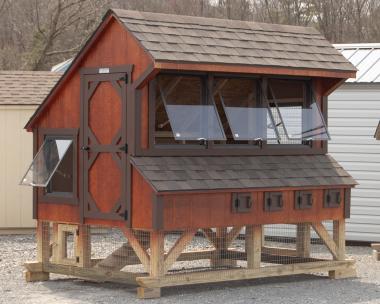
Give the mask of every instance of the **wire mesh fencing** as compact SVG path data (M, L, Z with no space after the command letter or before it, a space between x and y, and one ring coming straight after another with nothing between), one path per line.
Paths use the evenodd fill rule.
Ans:
M110 273L121 272L133 274L137 277L142 276L165 276L185 274L197 272L201 273L214 270L249 269L260 269L273 266L323 261L332 261L338 257L332 254L339 244L333 232L339 227L329 222L324 222L322 226L315 227L310 223L301 223L293 225L286 224L195 229L161 232L134 230L130 229L106 228L92 226L85 229L79 225L54 224L46 225L42 234L43 242L43 254L46 263L76 266L101 273ZM326 238L334 243L326 244Z

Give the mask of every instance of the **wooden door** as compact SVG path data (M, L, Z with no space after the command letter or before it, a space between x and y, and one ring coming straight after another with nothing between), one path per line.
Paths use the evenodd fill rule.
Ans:
M82 218L90 218L114 220L127 219L128 210L127 195L127 159L127 83L130 78L131 66L113 68L85 69L81 70L81 90L82 96L81 111L81 158L83 163L82 196Z

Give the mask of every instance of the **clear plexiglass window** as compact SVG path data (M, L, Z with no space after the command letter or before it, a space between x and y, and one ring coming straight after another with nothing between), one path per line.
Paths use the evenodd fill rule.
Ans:
M277 139L276 133L274 131L274 123L271 117L268 113L268 109L264 107L257 107L258 90L257 79L237 78L230 79L226 78L215 79L214 92L214 98L218 97L223 107L229 126L231 130L232 136L235 141L254 140L267 140L268 138Z
M204 86L200 77L188 76L179 76L163 75L159 77L158 86L160 97L168 117L168 122L175 141L194 140L225 140L225 135L217 111L214 104L208 104L205 96ZM164 121L161 125L165 125Z
M42 187L46 187L60 164L64 157L66 153L72 144L72 139L54 138L46 138L38 152L34 158L26 173L19 184L23 185Z

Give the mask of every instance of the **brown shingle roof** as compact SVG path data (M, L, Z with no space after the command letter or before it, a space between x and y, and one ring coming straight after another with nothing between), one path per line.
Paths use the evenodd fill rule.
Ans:
M356 71L353 65L348 62L315 28L231 20L162 14L114 9L114 12L118 17L140 42L156 61L232 64L258 66L266 66L311 69L323 69L337 71Z
M157 192L168 191L180 191L230 189L289 187L334 186L352 186L356 184L355 180L329 155L319 155L315 156L248 156L226 157L132 157L132 163Z
M0 71L0 105L39 105L43 101L62 75L61 73L57 73L42 71Z

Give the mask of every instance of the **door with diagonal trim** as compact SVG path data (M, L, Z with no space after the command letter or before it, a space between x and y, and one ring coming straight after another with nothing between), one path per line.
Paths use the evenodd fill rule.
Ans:
M81 76L82 109L81 134L81 149L83 164L83 218L92 218L114 220L126 219L127 203L126 187L127 183L127 132L126 128L127 98L127 83L130 78L131 67L127 66L123 69L119 67L86 71L82 71Z

